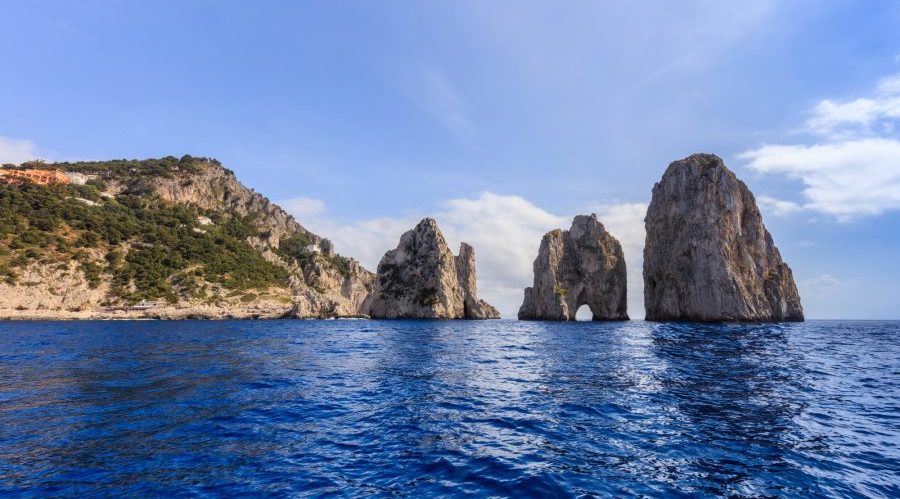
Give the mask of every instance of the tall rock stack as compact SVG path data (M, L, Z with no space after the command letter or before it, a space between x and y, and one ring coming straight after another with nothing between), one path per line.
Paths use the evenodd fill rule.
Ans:
M496 309L485 301L477 298L477 286L475 258L474 248L463 241L460 246L459 254L455 257L455 261L457 270L457 279L464 297L464 310L463 317L472 319L480 319L499 318L500 314Z
M517 316L522 320L575 320L578 307L587 304L592 312L592 320L627 320L626 275L625 260L620 244L592 214L591 216L577 215L568 231L558 229L547 233L542 239L538 255L534 262L534 286L525 289L524 301Z
M430 319L488 319L501 317L499 312L485 301L477 298L474 249L466 243L461 244L459 256L455 257L450 250L434 219L426 218L413 229L403 234L397 248L387 252L378 265L374 291L367 301L368 316L378 319L413 318Z
M789 267L783 261L763 223L752 193L716 155L696 154L670 164L660 181L655 185L645 221L646 239L643 267L646 319L657 321L803 321L803 313L798 292Z

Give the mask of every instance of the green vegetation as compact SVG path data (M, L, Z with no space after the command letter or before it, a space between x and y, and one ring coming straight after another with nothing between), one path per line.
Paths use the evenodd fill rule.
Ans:
M124 159L107 161L63 162L45 166L51 166L55 169L88 174L99 174L103 176L113 176L120 179L136 178L150 176L156 176L171 178L178 172L197 173L202 169L202 162L209 162L216 165L221 166L217 160L206 158L196 158L188 155L178 158L170 156L157 159L135 160L128 160ZM31 163L22 165L21 168L42 167Z
M143 161L124 160L98 163L86 162L52 165L61 169L88 173L109 172L117 178L128 177L144 183L113 199L101 197L106 182L99 180L81 186L56 184L43 186L27 183L20 186L0 185L0 280L14 284L18 269L33 262L65 266L74 261L92 287L98 286L107 274L111 281L111 295L127 302L163 299L174 302L181 297L206 297L205 282L237 291L287 285L288 276L286 270L265 260L247 241L247 237L259 235L253 217L239 217L224 213L202 213L190 206L164 203L154 196L146 175L171 176L173 171L195 172L199 161L187 156L179 160L173 157ZM217 224L200 226L196 220L201 214L211 217ZM99 205L91 206L76 198L92 201Z
M309 246L314 242L309 233L298 233L281 240L277 252L283 257L289 261L294 261L303 269L308 269L319 259L321 259L337 270L342 275L346 277L350 274L350 259L336 254L327 255L322 253L310 250Z

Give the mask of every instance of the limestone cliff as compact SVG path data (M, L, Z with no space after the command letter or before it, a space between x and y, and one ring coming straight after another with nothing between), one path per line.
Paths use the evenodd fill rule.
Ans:
M231 171L214 164L210 164L197 174L191 175L188 181L177 178L157 178L154 183L155 193L165 202L190 204L205 210L223 211L251 218L260 233L247 241L268 260L289 269L292 276L289 282L292 304L288 315L298 317L353 317L361 315L361 307L372 286L374 275L363 267L355 260L335 255L330 241L310 232L279 206L260 194L240 183ZM279 250L284 248L282 242L298 237L305 245L299 259Z
M471 319L499 318L499 312L486 302L477 298L474 250L468 244L462 243L458 257L452 254L435 220L426 218L413 229L403 234L396 249L387 252L378 265L373 293L366 308L369 315L374 318Z
M534 286L525 289L524 301L518 313L519 320L575 320L577 311L580 306L587 304L592 312L592 320L627 320L626 275L625 260L620 244L592 214L591 216L577 215L568 231L558 229L547 233L542 239L537 257L534 262Z
M180 159L169 157L161 159L42 164L29 167L65 172L80 182L39 185L30 182L0 185L0 317L16 318L195 317L351 317L361 315L361 307L372 288L374 275L354 260L335 254L330 241L308 231L277 205L242 184L215 160L186 156Z
M670 164L660 181L655 185L645 221L646 235L643 269L647 320L712 321L803 321L803 312L791 269L783 261L764 225L752 193L716 155L696 154Z

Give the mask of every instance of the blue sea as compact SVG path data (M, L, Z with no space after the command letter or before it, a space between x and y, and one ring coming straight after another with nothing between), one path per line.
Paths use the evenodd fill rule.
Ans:
M484 321L347 321L171 322L10 322L0 324L0 494L18 496L356 496L508 496L512 497L677 496L795 496L900 497L900 322L813 321L799 324L753 325Z

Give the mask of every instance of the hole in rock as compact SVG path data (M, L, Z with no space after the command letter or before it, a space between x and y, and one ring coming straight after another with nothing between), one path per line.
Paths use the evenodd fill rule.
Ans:
M593 316L592 312L590 308L587 304L584 304L579 307L576 313L576 321L591 321Z

